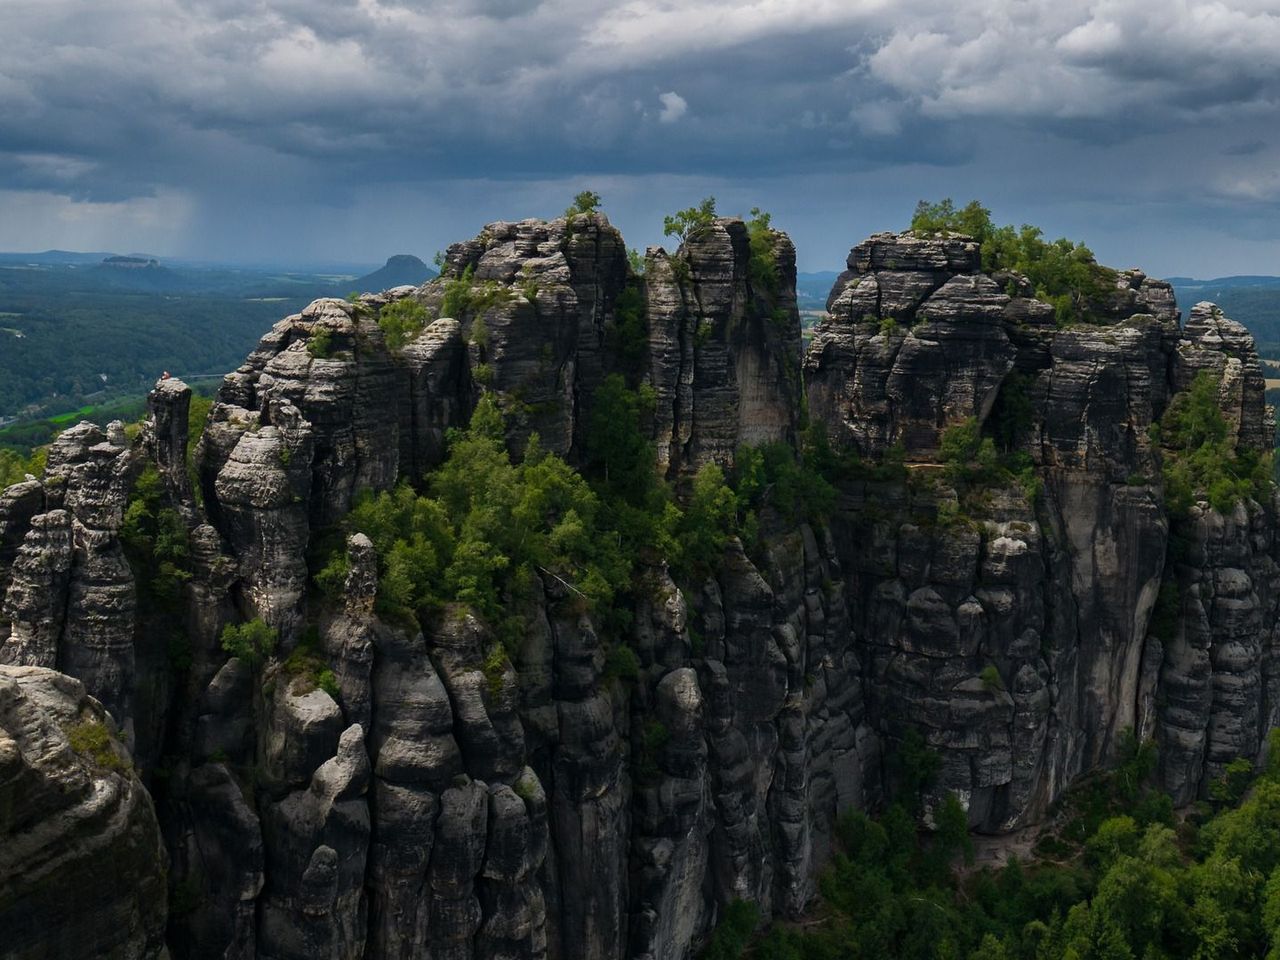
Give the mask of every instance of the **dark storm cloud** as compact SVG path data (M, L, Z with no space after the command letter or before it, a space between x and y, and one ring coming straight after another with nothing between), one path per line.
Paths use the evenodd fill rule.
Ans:
M476 183L545 183L549 192L582 175L696 190L705 182L752 181L759 192L802 211L804 180L840 191L873 178L896 196L981 189L985 198L1019 200L1019 176L1037 185L1046 204L1066 197L1082 165L1098 168L1088 182L1112 198L1199 196L1256 206L1280 203L1272 146L1260 138L1280 117L1280 16L1266 0L1211 3L1120 0L1088 4L1024 0L964 0L944 6L927 0L757 0L750 2L641 0L608 6L593 0L119 0L109 5L70 0L4 0L0 23L10 40L0 50L0 197L41 194L99 205L180 196L193 217L212 205L246 211L271 204L284 220L307 209L343 209L407 189L462 196ZM1213 218L1201 203L1187 217Z

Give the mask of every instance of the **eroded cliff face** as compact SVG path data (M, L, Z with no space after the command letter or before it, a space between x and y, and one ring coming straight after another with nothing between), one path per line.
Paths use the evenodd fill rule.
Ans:
M755 901L766 915L797 916L811 901L840 810L873 808L894 786L894 751L913 727L943 757L937 790L957 792L975 829L999 832L1037 821L1074 778L1111 760L1128 729L1158 741L1166 787L1188 802L1235 756L1256 757L1276 716L1277 504L1243 502L1225 515L1202 503L1173 518L1164 504L1155 422L1204 368L1221 379L1220 404L1237 449L1265 450L1273 431L1249 334L1204 304L1181 326L1169 286L1130 270L1092 310L1099 323L1061 329L1021 276L984 274L969 239L880 234L855 247L803 362L790 240L770 234L773 280L754 263L746 224L721 219L673 253L650 249L643 278L631 272L621 237L601 214L495 225L449 250L442 279L349 302L324 299L276 325L222 386L188 474L187 390L175 380L158 384L139 442L81 425L56 442L47 475L0 494L0 662L56 668L76 678L130 732L163 827L172 896L167 938L176 957L684 958L693 955L732 899ZM563 581L547 575L519 605L524 634L505 660L492 626L458 603L424 623L385 622L375 610L378 560L368 537L350 535L340 600L319 597L306 556L363 493L415 481L444 458L448 429L465 425L482 390L498 398L516 456L537 432L544 447L582 463L595 389L613 372L653 389L656 466L677 487L706 462L731 467L741 445L797 442L805 390L809 419L863 461L838 477L839 501L824 524L790 523L766 511L756 543L732 543L705 581L676 582L659 557L645 558L626 635L607 639ZM131 482L149 462L190 535L177 610L141 610L118 539ZM940 464L943 431L970 420L1027 465L1022 475L974 485ZM281 632L280 649L262 660L227 656L218 639L223 626L258 617ZM378 309L409 297L437 317L392 350L377 322ZM639 675L623 680L605 667L609 642L633 649ZM183 660L157 661L158 639L181 628ZM1173 583L1178 602L1152 635L1156 600Z
M84 683L42 666L0 666L0 919L4 956L20 960L66 956L128 959L165 957L166 900L166 857L151 799L131 767L127 752L113 734L113 723L101 704L86 694Z

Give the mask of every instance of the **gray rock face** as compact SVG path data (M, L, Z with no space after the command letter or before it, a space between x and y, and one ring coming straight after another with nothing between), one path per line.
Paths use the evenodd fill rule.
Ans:
M811 416L829 427L834 441L876 457L895 444L902 444L913 458L927 458L936 453L942 429L972 417L983 420L994 404L999 387L1015 362L1017 351L1007 329L1013 316L1044 322L1043 314L1021 298L1011 297L991 278L979 273L977 245L964 239L927 240L905 235L879 234L852 249L848 259L849 270L837 281L829 301L829 319L820 324L803 363Z
M650 359L650 382L656 394L655 431L659 466L674 477L693 472L707 461L729 466L739 445L795 441L801 386L795 369L800 350L800 330L795 298L795 253L789 237L779 232L771 235L771 253L776 281L772 284L753 274L747 227L740 219L721 219L688 239L675 254L650 249L645 272Z
M47 469L40 492L28 483L10 490L5 533L13 565L0 566L0 582L8 583L0 615L7 625L0 632L0 663L55 667L83 681L89 691L116 717L128 741L132 742L135 612L134 579L118 540L134 461L119 422L104 431L85 422L64 432L49 448ZM31 514L41 498L46 512Z
M617 322L617 301L628 281L626 250L620 234L601 213L544 221L497 222L489 224L477 238L450 246L441 278L424 285L418 295L433 313L456 320L466 342L472 383L491 389L509 420L511 448L520 452L531 433L537 432L545 449L569 457L580 454L593 394L612 365L605 345Z
M167 957L164 941L166 915L165 854L150 797L131 768L126 751L109 732L111 721L78 681L42 667L0 666L0 920L6 957L22 960L59 956L127 960ZM79 755L74 748L76 734L94 744Z
M24 704L55 689L82 716L100 716L77 682L41 667L74 672L126 730L137 719L144 775L164 756L166 777L153 779L168 854L136 813L130 848L110 865L128 873L99 904L117 917L108 943L86 925L49 933L52 902L23 901L23 956L48 955L52 935L76 939L68 955L149 956L159 951L164 897L136 898L166 855L170 871L169 949L181 958L685 959L696 955L731 900L753 900L767 916L797 916L812 902L842 809L872 809L898 787L894 755L912 728L942 757L936 792L955 791L976 830L1000 832L1038 821L1073 779L1111 761L1130 729L1159 741L1162 779L1180 802L1192 800L1238 755L1256 759L1280 713L1280 569L1275 500L1168 516L1155 422L1202 369L1222 379L1219 402L1238 451L1265 451L1273 431L1253 340L1211 305L1197 305L1182 329L1169 285L1128 270L1088 308L1095 323L1060 329L1022 276L981 273L977 246L966 238L879 234L854 248L802 366L791 241L772 233L772 281L741 220L721 219L672 254L650 249L644 279L629 273L622 239L601 214L496 224L450 250L442 279L349 302L324 299L278 324L222 386L196 453L201 498L187 486L186 387L158 384L136 452L117 428L74 427L51 450L49 476L0 493L0 663L0 690L0 804L0 831L39 808L37 781L68 784L57 803L95 803L110 785L123 811L147 800L135 779L84 767ZM654 388L657 465L678 488L705 462L729 466L739 445L796 441L802 398L837 447L875 461L902 444L905 468L849 469L825 524L787 522L766 508L755 543L732 541L704 582L678 582L656 561L638 569L628 630L608 637L555 577L510 600L524 633L503 642L475 612L454 603L418 625L383 619L377 600L378 558L368 536L348 535L346 585L326 598L311 587L306 555L364 492L417 482L445 456L447 430L465 424L482 389L506 411L513 454L537 431L543 445L581 464L594 390L614 371ZM117 542L130 483L146 457L189 527L188 571L176 612L134 614L132 577ZM940 462L943 431L971 418L1021 470L974 480ZM280 631L279 648L251 663L221 649L223 626L258 616ZM379 309L411 296L430 322L392 351L376 321ZM182 665L131 660L135 639L173 630L187 639ZM80 854L57 804L40 821L73 884ZM0 846L0 920L31 868ZM173 672L135 697L143 669ZM621 343L647 324L647 346Z

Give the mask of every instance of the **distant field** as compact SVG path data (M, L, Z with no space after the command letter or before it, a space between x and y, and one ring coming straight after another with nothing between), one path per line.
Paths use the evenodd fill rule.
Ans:
M13 449L26 456L35 448L47 444L60 432L82 421L89 421L101 426L117 420L127 423L137 422L146 415L146 394L142 393L114 397L95 404L87 404L46 417L18 421L0 429L0 448ZM186 381L197 395L212 396L221 381L221 376L190 378Z

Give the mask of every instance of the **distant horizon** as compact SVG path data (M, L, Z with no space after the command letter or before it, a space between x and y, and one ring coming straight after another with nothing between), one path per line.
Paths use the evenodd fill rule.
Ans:
M356 277L380 269L393 257L406 255L415 256L431 268L431 258L411 251L403 250L388 254L377 261L348 261L339 259L307 261L273 260L225 260L213 258L200 258L141 251L79 250L62 247L53 247L41 250L12 250L0 249L0 258L39 257L60 254L81 257L108 257L119 256L153 259L162 265L166 264L196 268L203 266L261 270L276 270L311 274L334 273L351 273ZM1207 284L1221 281L1247 279L1280 280L1280 274L1237 273L1212 276L1197 276L1185 274L1162 275L1148 271L1140 264L1133 264L1154 278L1170 281L1188 281ZM846 266L841 265L799 270L799 276L811 276L840 273ZM1103 265L1120 268L1116 263L1108 264ZM0 270L6 265L0 261Z

